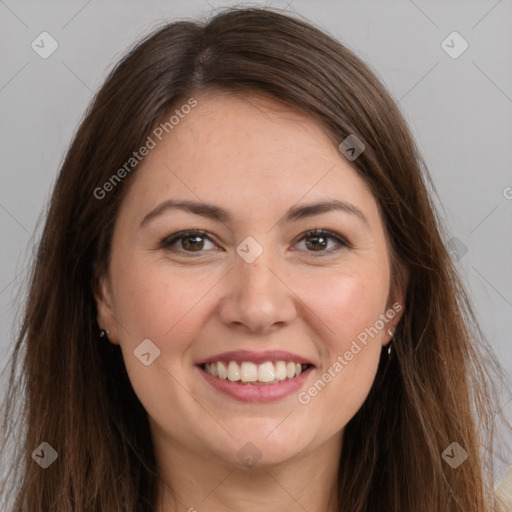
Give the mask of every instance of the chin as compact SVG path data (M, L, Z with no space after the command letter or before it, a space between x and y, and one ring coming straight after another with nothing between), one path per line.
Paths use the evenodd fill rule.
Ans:
M314 440L307 440L296 429L284 428L278 424L286 417L279 418L256 420L251 419L244 421L232 428L226 427L232 436L220 455L228 464L246 467L264 467L284 463L295 457L300 456ZM214 451L219 451L219 445L215 444ZM249 427L243 428L248 422L252 423Z

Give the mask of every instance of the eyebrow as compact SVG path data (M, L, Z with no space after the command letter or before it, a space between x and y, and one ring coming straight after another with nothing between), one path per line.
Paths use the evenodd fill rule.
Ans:
M221 207L211 204L187 200L176 200L170 199L161 203L148 213L142 220L140 227L144 226L150 221L158 216L171 209L179 209L217 221L227 223L232 222L232 216L229 211ZM353 215L360 219L368 226L368 222L363 212L353 205L347 202L339 200L329 200L327 201L320 201L308 204L295 206L291 207L279 221L278 224L293 222L309 217L333 211L339 211Z

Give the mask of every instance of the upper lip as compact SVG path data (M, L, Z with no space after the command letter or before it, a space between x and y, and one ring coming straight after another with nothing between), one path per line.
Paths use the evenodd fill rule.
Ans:
M207 358L197 363L199 365L222 361L243 361L252 362L256 364L260 364L269 361L279 361L292 362L313 365L311 361L302 356L285 351L279 350L270 350L258 352L259 351L239 350L220 353Z

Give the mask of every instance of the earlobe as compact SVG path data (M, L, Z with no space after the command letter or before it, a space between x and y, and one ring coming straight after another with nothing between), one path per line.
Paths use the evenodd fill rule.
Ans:
M390 328L394 334L401 319L403 315L405 308L404 300L403 295L400 290L400 293L395 294L390 302L390 307L389 305L390 310L394 313L392 319L390 323Z
M111 343L118 344L117 339L117 332L112 303L111 293L108 279L104 274L98 278L94 287L94 296L96 304L97 314L97 320L100 330L104 330L108 331L108 339Z
M403 268L397 279L395 279L389 294L386 313L386 317L389 318L389 323L386 329L386 335L383 339L382 344L384 346L388 345L392 342L396 332L397 327L403 315L405 308L404 299L407 287L407 278L404 277Z
M409 271L407 267L400 262L397 266L396 272L393 272L393 283L390 295L390 304L397 313L397 318L394 327L398 324L403 314L405 307L405 297L406 297L409 280Z

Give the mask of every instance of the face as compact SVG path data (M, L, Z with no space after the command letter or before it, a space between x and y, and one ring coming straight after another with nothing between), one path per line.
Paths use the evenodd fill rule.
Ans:
M372 385L382 350L399 320L401 295L390 282L390 261L386 236L375 197L317 122L270 99L210 93L195 96L198 104L153 147L137 170L115 223L109 272L101 278L95 292L100 328L108 329L110 342L120 345L131 384L147 412L156 447L172 452L213 458L229 465L242 465L255 456L263 464L285 463L329 446L339 450L344 427L362 405ZM212 207L176 207L168 201L203 203ZM338 207L305 208L323 202L337 202Z

